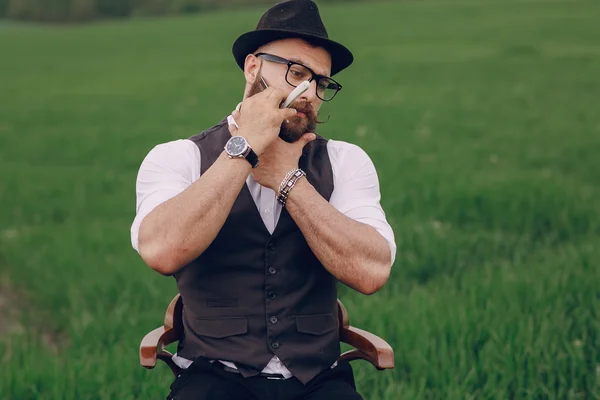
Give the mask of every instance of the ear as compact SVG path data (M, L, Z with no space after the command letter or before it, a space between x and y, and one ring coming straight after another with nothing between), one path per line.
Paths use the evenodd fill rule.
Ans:
M258 57L257 58L254 54L250 54L246 56L244 66L244 73L246 81L249 85L253 84L257 76L260 69L261 62Z

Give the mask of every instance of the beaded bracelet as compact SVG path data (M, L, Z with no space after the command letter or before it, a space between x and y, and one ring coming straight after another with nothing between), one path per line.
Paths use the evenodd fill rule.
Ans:
M282 182L280 188L277 200L282 206L285 206L289 194L299 179L307 175L304 171L300 169L295 169L289 172Z

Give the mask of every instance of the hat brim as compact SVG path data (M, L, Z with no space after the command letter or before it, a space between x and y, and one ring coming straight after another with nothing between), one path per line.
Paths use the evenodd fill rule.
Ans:
M354 60L353 54L344 46L334 41L319 36L283 30L265 29L248 32L240 36L235 42L232 49L234 57L239 67L243 70L247 55L256 51L259 47L272 41L290 38L301 38L325 49L330 53L332 61L331 76L335 75L351 65Z

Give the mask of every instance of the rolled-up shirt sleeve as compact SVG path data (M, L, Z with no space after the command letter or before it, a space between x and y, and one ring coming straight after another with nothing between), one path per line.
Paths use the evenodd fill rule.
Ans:
M396 257L396 247L394 235L392 228L388 222L384 211L380 203L381 198L379 181L376 169L372 161L366 152L358 146L345 142L329 140L328 149L334 177L334 189L330 199L330 204L346 216L359 222L367 224L375 228L389 243L392 265Z
M190 140L177 140L155 146L143 160L137 175L136 186L136 215L131 227L131 242L134 249L139 252L138 240L139 230L143 219L155 208L162 203L176 196L192 184L200 176L200 164L198 147Z

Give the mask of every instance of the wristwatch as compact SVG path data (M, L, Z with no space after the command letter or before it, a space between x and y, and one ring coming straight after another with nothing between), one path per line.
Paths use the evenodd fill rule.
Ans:
M259 160L257 155L252 149L245 138L240 136L232 136L227 142L224 148L226 153L228 154L229 158L245 158L252 166L252 168L256 168L259 164Z

